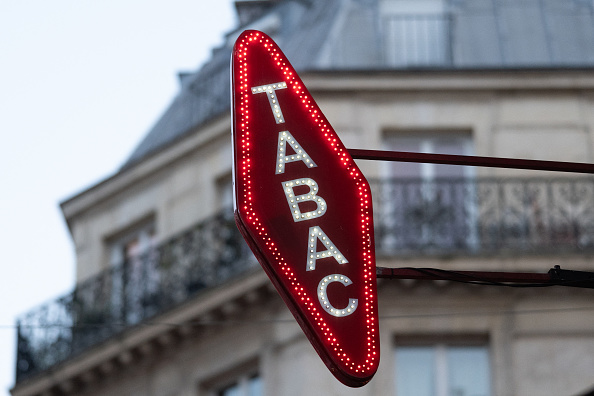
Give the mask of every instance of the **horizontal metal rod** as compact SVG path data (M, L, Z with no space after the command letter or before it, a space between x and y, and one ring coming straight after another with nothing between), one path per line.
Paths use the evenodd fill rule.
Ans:
M521 169L566 172L594 174L594 164L551 161L532 160L508 158L472 156L441 154L433 154L409 152L356 149L348 149L349 154L355 159L407 162L443 164L486 167Z
M545 273L503 272L467 271L456 271L428 268L396 268L376 267L376 278L399 279L436 280L443 280L488 285L502 285L513 286L510 284L522 284L517 286L551 286L556 285L583 288L594 289L594 272L590 272L569 270L564 270L556 266Z
M506 272L463 271L448 271L426 268L396 268L376 267L376 278L401 279L436 280L444 280L470 282L481 282L512 283L537 284L555 284L558 282L548 273L544 274L534 273Z

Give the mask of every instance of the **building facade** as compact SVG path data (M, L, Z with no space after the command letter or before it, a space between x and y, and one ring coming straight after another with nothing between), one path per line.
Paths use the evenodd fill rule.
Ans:
M381 365L373 381L358 390L345 387L328 372L239 235L233 219L229 101L229 60L234 39L245 29L263 30L276 40L347 147L583 162L594 162L594 4L588 0L330 0L236 1L239 25L198 72L180 75L180 93L117 173L61 204L76 248L78 282L73 292L23 315L19 321L15 396L34 395L350 395L585 395L594 390L594 308L591 290L572 287L516 288L435 281L378 280ZM376 251L378 266L545 273L557 264L565 269L594 271L594 179L588 175L371 161L357 161L373 187Z

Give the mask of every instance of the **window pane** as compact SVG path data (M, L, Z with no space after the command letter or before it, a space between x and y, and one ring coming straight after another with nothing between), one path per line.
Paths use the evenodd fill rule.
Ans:
M469 138L457 138L453 137L451 138L436 138L433 142L433 151L438 154L461 155L467 155L466 148L469 144ZM465 174L465 166L449 165L434 165L435 169L435 177L439 178L444 177L463 177Z
M234 384L234 385L228 387L224 389L219 392L219 396L240 396L240 389L238 384Z
M421 178L421 163L402 162L394 161L386 163L389 168L389 177L402 178ZM408 152L422 152L421 147L422 139L414 138L398 137L394 136L387 139L386 144L388 150Z
M473 155L471 134L460 132L450 132L446 131L440 132L430 133L419 131L405 135L395 134L387 136L385 140L385 145L388 150L424 153L431 153L457 155ZM448 177L461 177L469 175L470 171L463 166L425 163L411 163L394 161L387 164L389 167L389 176L394 177L417 178L422 177L430 179Z
M489 368L489 360L487 348L482 347L450 347L447 352L448 376L449 385L448 396L490 396Z
M430 347L399 347L396 351L396 384L397 396L433 396L436 394L434 381L435 375L435 355L434 348Z
M449 21L444 15L436 14L402 14L388 17L385 21L385 40L387 45L386 52L390 64L398 67L415 66L443 65L448 64L450 59L448 43Z
M251 396L261 396L262 394L262 385L260 377L256 375L250 378L248 384L248 395Z

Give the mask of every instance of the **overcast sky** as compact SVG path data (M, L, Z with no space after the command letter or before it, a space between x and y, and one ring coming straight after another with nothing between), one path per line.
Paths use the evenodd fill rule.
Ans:
M30 309L71 290L74 284L75 261L72 243L58 206L61 201L113 174L164 110L178 90L177 72L197 69L209 56L210 49L223 43L224 33L235 24L232 1L180 0L133 0L103 1L79 0L0 0L0 190L2 194L0 209L0 395L5 395L14 384L15 346L15 317Z

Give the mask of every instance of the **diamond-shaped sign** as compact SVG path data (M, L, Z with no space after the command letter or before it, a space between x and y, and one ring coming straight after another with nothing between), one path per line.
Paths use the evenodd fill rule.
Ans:
M368 183L288 60L271 38L258 31L246 31L239 36L234 48L232 62L232 80L235 214L237 225L257 258L316 350L332 373L347 386L361 386L367 383L376 372L379 361L379 339L371 193Z

